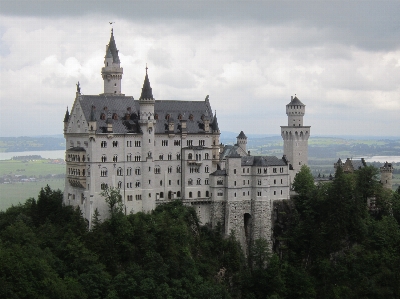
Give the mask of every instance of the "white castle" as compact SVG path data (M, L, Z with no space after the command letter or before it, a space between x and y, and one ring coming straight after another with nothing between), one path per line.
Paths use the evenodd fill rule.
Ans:
M302 165L307 163L308 141L311 127L302 125L306 106L295 96L286 107L289 125L280 127L284 142L284 155L282 159L271 156L252 156L246 150L247 138L242 131L237 137L237 144L224 146L219 142L220 132L216 114L212 110L208 96L200 101L154 100L147 69L140 98L136 101L133 97L122 94L121 84L123 72L112 30L111 37L107 47L102 75L104 82L104 93L97 95L82 95L78 82L75 100L70 113L66 112L64 120L64 134L66 141L66 177L64 195L64 204L79 207L90 226L95 209L104 218L108 216L108 207L101 193L107 187L119 188L126 213L149 212L158 205L174 200L179 200L195 209L202 224L208 224L214 227L220 224L225 234L229 235L232 231L244 246L256 238L264 238L271 242L272 228L272 213L274 201L289 199L291 181Z

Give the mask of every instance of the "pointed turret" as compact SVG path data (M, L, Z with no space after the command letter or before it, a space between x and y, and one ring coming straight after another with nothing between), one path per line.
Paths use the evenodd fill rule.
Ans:
M109 51L111 54L113 59L113 63L120 63L120 61L117 48L116 45L113 33L113 29L111 29L111 35L109 43L107 48L107 52ZM106 53L106 57L108 54L109 53Z
M147 65L146 67L146 72L145 79L143 84L142 91L141 95L140 100L151 99L153 99L154 100L152 92L152 88L151 88L147 70L148 70Z
M102 75L104 82L104 94L109 95L121 95L121 83L123 71L123 68L120 67L120 60L113 33L113 28L111 31L111 35L109 43L106 47L106 51L104 63L104 67L102 69Z
M216 110L215 113L213 120L211 124L211 127L213 131L219 131L219 127L217 119Z
M67 108L64 118L64 122L63 120L64 124L64 132L66 132L68 125L68 123L70 115L68 109L68 105Z
M64 119L64 123L68 122L69 120L69 114L68 105L67 108Z
M154 106L155 100L152 93L152 88L151 88L147 69L148 71L147 64L146 67L146 73L142 89L140 99L139 97L140 111L140 119L143 120L154 120Z

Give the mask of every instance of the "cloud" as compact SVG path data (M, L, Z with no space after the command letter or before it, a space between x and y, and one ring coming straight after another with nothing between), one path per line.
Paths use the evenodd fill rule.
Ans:
M382 35L387 41L377 47L361 45L381 41L381 37L375 37L378 31L366 23L365 32L356 35L364 29L355 27L368 21L363 19L373 7L369 4L356 13L357 7L351 6L348 11L328 3L329 12L317 1L300 7L283 2L286 12L275 2L258 3L250 1L248 8L235 1L221 19L222 3L211 5L216 11L198 2L192 2L194 8L184 4L169 15L160 11L166 4L154 2L137 4L131 19L126 15L133 10L121 2L116 2L116 7L128 8L119 14L113 6L110 13L115 13L114 33L124 71L122 89L125 94L139 97L147 65L155 99L202 100L209 94L213 111L217 110L221 130L264 134L279 134L279 126L286 124L285 106L295 93L307 106L305 125L313 125L312 132L320 134L378 134L384 131L393 135L400 134L395 111L399 109L400 48L391 36L395 29ZM89 13L85 10L86 2L82 2L81 9L75 16L76 7L68 8L62 5L54 12L43 8L47 1L41 1L38 6L44 10L34 8L29 12L19 8L14 13L8 10L13 4L5 9L6 16L0 18L0 76L0 136L54 134L62 133L62 120L66 105L71 106L75 96L75 85L79 80L84 94L102 94L103 84L100 73L110 30L102 4ZM29 121L29 125L10 126L15 115ZM380 29L385 28L386 21L379 15L376 24ZM146 10L156 4L160 4L154 11Z

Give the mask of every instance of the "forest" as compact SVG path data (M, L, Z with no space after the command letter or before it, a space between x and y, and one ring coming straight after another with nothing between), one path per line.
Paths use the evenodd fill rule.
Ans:
M109 189L103 194L110 210L110 217L102 222L96 211L92 220L93 227L90 231L79 210L62 204L62 191L44 187L36 199L30 198L23 204L11 207L0 213L0 298L242 298L246 299L271 298L400 298L400 193L383 189L378 180L376 168L369 166L347 175L339 167L332 182L316 185L309 169L304 166L295 178L294 188L298 195L291 201L278 202L275 206L274 242L271 250L267 240L254 240L247 257L233 236L223 237L220 226L214 229L200 225L195 211L178 201L159 206L151 213L124 214L122 202L118 189Z

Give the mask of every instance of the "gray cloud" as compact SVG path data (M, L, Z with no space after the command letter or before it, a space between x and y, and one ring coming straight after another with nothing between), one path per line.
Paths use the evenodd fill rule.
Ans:
M400 2L392 0L380 1L371 0L367 1L264 1L201 1L196 0L174 1L149 0L145 1L127 1L123 0L107 1L90 0L82 1L73 0L65 1L43 0L35 1L16 0L2 2L2 14L17 16L35 16L52 18L65 17L79 17L96 14L103 15L104 22L117 21L121 19L152 22L167 22L173 20L181 20L198 23L198 26L206 26L210 23L220 23L230 25L247 26L254 22L266 25L286 25L291 24L301 28L311 28L324 29L327 33L321 40L330 40L371 50L398 48L400 41L397 37L400 31L400 20L397 15L400 10Z

